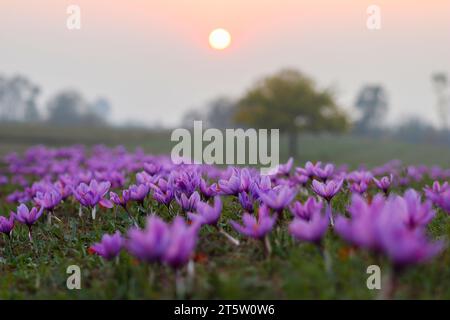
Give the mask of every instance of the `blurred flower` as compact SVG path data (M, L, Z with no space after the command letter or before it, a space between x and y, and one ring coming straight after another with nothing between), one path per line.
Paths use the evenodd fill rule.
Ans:
M128 188L129 192L129 198L142 204L143 204L144 200L147 196L150 190L150 189L149 185L145 184L141 184L137 186L136 185L132 185Z
M270 215L268 207L262 205L259 209L257 219L255 216L248 213L244 213L242 217L242 225L236 222L231 220L230 223L234 229L240 233L252 238L259 239L263 239L273 228L276 221L277 215Z
M163 220L156 216L153 215L148 217L145 229L133 228L129 230L126 245L127 250L134 256L140 260L150 263L155 262L161 259L168 245L170 236L168 226Z
M328 226L328 217L322 214L320 209L315 211L314 211L308 220L303 219L299 218L295 218L289 225L289 231L292 236L296 239L302 241L306 241L314 243L319 245L323 237L327 230Z
M182 217L176 216L169 228L170 235L168 244L164 252L163 261L173 268L175 269L180 268L187 263L193 254L196 246L198 235L198 225L196 224L188 225Z
M42 207L47 210L52 211L57 205L61 203L62 199L61 195L57 190L52 188L52 189L48 190L44 192L38 192L36 193L36 197L34 199L35 203L40 207Z
M104 234L102 237L101 242L93 244L90 248L93 252L97 254L107 260L110 260L116 257L120 252L124 244L124 240L121 235L119 231L117 231L112 235Z
M222 203L220 197L216 196L214 199L214 206L211 206L204 202L198 201L196 208L196 214L188 212L188 217L193 221L200 223L202 225L217 225L222 211Z
M288 206L291 201L295 198L297 192L295 189L285 186L280 185L266 192L261 192L259 195L260 200L266 205L277 212L281 212L284 208Z
M387 195L389 193L389 189L392 183L393 177L392 173L390 176L385 176L383 177L379 180L375 178L373 178L375 185Z
M317 201L314 197L309 197L304 204L298 201L294 202L290 207L290 210L294 217L299 218L305 220L310 220L314 213L318 212L316 211L321 211L323 207L323 205L321 201Z
M0 232L8 235L9 237L14 227L15 218L15 214L12 212L10 212L10 214L9 219L3 216L0 216Z

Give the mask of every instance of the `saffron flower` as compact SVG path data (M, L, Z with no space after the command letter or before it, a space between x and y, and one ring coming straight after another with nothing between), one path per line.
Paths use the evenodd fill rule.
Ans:
M311 242L317 245L320 245L321 241L327 230L328 226L328 217L322 214L320 209L313 212L309 219L296 218L290 223L289 227L289 231L294 238L300 241L304 241Z
M334 173L335 168L334 165L330 164L326 164L324 168L322 168L319 166L315 167L314 170L314 175L318 178L323 181L326 181L332 177Z
M116 193L111 191L110 194L110 199L113 203L122 207L126 209L128 203L130 199L130 191L126 189L122 191L122 195L120 196Z
M242 217L242 225L232 220L230 222L231 226L238 232L249 237L263 241L266 255L269 256L271 253L271 247L268 235L273 228L276 222L277 214L270 215L269 208L263 205L259 208L257 219L255 216L248 213L244 213Z
M14 227L15 218L15 214L12 212L10 212L10 214L9 218L3 217L5 216L0 216L0 232L5 234L8 235L9 238Z
M343 184L343 180L335 181L336 180L331 180L327 182L322 183L314 179L312 183L312 188L314 192L326 200L328 204L327 213L329 215L330 223L333 228L334 224L334 220L333 213L331 207L331 201L336 194L341 190Z
M189 197L188 197L183 193L182 192L180 196L175 195L176 200L184 212L191 212L195 210L196 210L197 204L200 200L200 196L198 192L196 191Z
M242 217L242 225L232 220L230 222L233 228L238 232L249 237L262 240L273 228L277 219L277 215L270 215L269 208L265 206L260 206L257 219L255 216L248 213L244 213Z
M368 189L368 185L366 182L362 181L360 182L355 182L351 184L350 183L350 188L351 192L360 194L364 194L367 190Z
M169 227L169 241L163 255L163 261L174 269L178 269L184 266L190 259L195 249L198 236L198 224L194 223L195 224L188 225L182 217L178 216L177 215Z
M219 196L214 197L214 206L211 206L204 202L199 201L197 204L197 214L192 213L188 213L188 217L195 223L202 225L209 225L213 226L231 242L236 245L239 245L239 241L227 233L223 228L218 225L219 220L222 210L222 202Z
M393 179L393 175L392 174L389 176L385 176L383 177L379 180L375 178L373 178L375 185L387 195L389 194L389 189L392 183Z
M130 200L130 190L126 189L122 191L122 195L120 196L114 192L110 191L110 199L113 203L122 207L127 214L130 220L137 226L137 222L131 214L128 209L127 205Z
M254 204L252 198L245 192L240 192L239 195L238 200L239 198L239 202L244 210L245 211L251 213L255 212L254 211Z
M107 260L111 260L117 256L118 256L124 244L124 240L121 235L119 231L117 231L112 235L104 234L100 242L93 244L90 248L90 250Z
M128 188L129 190L129 195L130 199L136 201L142 205L143 206L144 201L148 194L150 190L150 189L149 185L145 184L141 184L137 186L136 185L132 185Z
M241 190L241 180L240 176L235 172L237 171L233 171L233 173L228 180L220 179L218 182L218 189L221 194L226 195L233 195L237 196Z
M108 191L111 185L111 182L100 182L100 183L95 180L91 180L89 185L82 183L77 187L73 190L73 194L76 199L80 202L80 204L92 210L92 219L95 220L96 212L96 205L98 204L104 207L108 208L112 208L113 204L111 201L104 198Z
M408 228L414 229L415 228L425 226L433 219L435 215L435 211L432 209L432 205L431 201L426 201L422 203L420 195L413 189L408 189L405 193L403 197L398 196L390 200L390 203L396 208L391 210L396 211L398 215L400 215L404 221Z
M31 243L32 241L32 227L41 216L43 212L44 208L42 206L39 210L35 207L31 208L31 210L29 210L27 206L25 204L21 204L17 209L17 213L13 215L15 215L16 220L23 224L27 225L27 226L29 230L29 239Z
M53 189L48 190L44 192L38 192L36 193L36 197L34 199L35 203L40 207L42 207L47 210L48 210L48 221L47 219L48 224L51 224L51 220L54 208L59 204L60 204L62 200L62 196L61 195L57 190L52 188Z
M260 200L266 205L280 214L283 210L283 209L289 205L295 197L297 192L296 190L285 185L279 185L272 189L266 192L261 192L259 195Z
M318 211L322 210L323 206L322 202L317 200L313 197L309 197L303 205L300 201L296 201L290 206L290 210L294 217L305 220L310 220L313 215L314 214Z
M322 183L316 180L313 180L312 184L312 188L314 192L323 198L328 202L330 202L335 195L341 190L343 184L343 180L336 181L334 180L329 181L325 183Z
M169 243L170 237L168 226L162 219L154 215L150 215L147 220L145 229L133 228L129 230L127 237L126 248L133 256L142 261L149 263L160 261Z
M211 206L204 202L198 201L196 208L196 214L192 213L188 213L188 217L192 220L197 222L203 225L217 225L222 211L222 202L219 196L214 197L214 206Z

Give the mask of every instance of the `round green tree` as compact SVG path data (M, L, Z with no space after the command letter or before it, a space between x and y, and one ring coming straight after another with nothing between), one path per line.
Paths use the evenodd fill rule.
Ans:
M288 136L289 155L297 156L298 133L308 131L312 132L325 131L335 132L345 130L348 126L347 117L337 105L331 91L327 89L318 89L312 79L295 70L287 69L258 81L238 102L235 117L236 122L254 128L280 129L280 133Z

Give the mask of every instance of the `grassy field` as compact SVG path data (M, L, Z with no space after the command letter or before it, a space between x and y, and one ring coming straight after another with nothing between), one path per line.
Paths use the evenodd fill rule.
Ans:
M131 225L125 213L119 209L103 211L98 214L98 220L92 221L87 213L80 219L77 215L77 205L67 203L55 212L61 220L48 227L43 218L34 228L34 244L27 242L27 229L22 226L16 227L12 241L3 236L0 242L0 273L0 297L4 299L30 298L35 299L52 298L144 299L176 298L174 273L170 268L140 263L123 252L118 261L106 262L97 256L89 254L88 247L101 238L102 234L119 230L124 234ZM332 273L326 273L322 257L315 246L307 243L300 244L292 240L286 229L289 214L287 213L280 226L271 234L271 241L274 252L270 259L265 257L261 243L238 235L229 227L228 218L237 219L242 210L236 202L231 200L226 203L220 223L229 232L243 241L239 247L233 246L213 228L203 228L196 252L196 276L191 290L185 297L197 299L243 298L250 299L374 299L380 293L376 290L368 290L366 286L367 275L366 268L372 264L379 264L384 275L389 271L388 263L364 251L355 251L330 231L326 237L325 246L331 255L333 263ZM400 286L395 297L399 299L449 299L450 255L448 251L431 263L411 268L400 277ZM450 236L450 218L440 211L438 217L431 223L430 231L434 239ZM66 267L77 264L81 269L81 290L67 290L66 285ZM158 206L151 200L145 206L168 220L170 216L166 209ZM347 202L347 194L342 194L335 202L335 209L342 212ZM144 226L144 216L134 207L131 212L140 218L140 224ZM3 211L11 208L2 204Z
M123 252L118 261L106 262L97 256L90 254L87 249L91 244L100 240L102 234L119 230L124 234L131 225L122 209L99 211L97 220L92 221L86 212L82 218L78 218L78 206L70 201L58 207L55 213L61 220L48 226L42 218L34 228L34 243L27 242L27 228L18 225L11 241L5 235L0 235L0 299L30 298L35 299L52 298L145 299L176 298L174 272L168 268L140 263ZM270 259L265 258L260 242L239 236L228 224L228 219L239 219L242 210L235 199L227 198L220 224L229 232L242 240L241 246L235 247L212 228L206 227L202 229L196 253L196 275L192 288L185 297L211 299L224 298L271 299L371 299L376 298L379 292L366 287L367 274L365 269L372 264L381 264L383 274L389 270L387 261L363 251L355 251L332 232L328 232L325 243L333 262L332 273L326 273L322 257L314 245L306 243L300 244L294 241L285 229L290 217L286 211L279 228L275 229L270 238L274 253ZM340 163L376 165L395 158L409 164L446 165L450 164L450 150L441 146L427 145L412 145L404 143L365 140L353 137L324 136L320 137L304 136L299 140L300 162L307 160L319 160ZM87 130L71 129L60 131L36 127L29 127L20 129L2 126L0 130L0 152L21 151L33 144L42 143L58 146L79 143L91 145L101 142L110 145L123 144L130 148L141 146L148 152L161 153L170 151L169 133L151 133L143 130L91 129ZM450 299L450 253L448 250L431 263L411 268L401 275L399 289L396 295L397 299ZM433 238L447 239L450 235L450 217L439 210L429 229ZM66 268L71 265L78 265L82 271L81 290L67 290L66 285ZM15 207L4 202L4 196L13 190L13 186L2 186L0 190L0 212L4 215ZM146 204L147 212L152 211L167 219L171 217L167 210L148 198ZM345 207L348 203L348 193L343 193L334 200L334 209L338 212L345 212ZM139 220L140 225L144 225L145 218L134 205L130 210ZM418 190L431 181L412 186Z
M300 136L298 149L299 156L296 162L301 163L308 161L328 161L338 164L348 164L354 166L362 164L369 166L380 165L393 159L400 159L406 164L440 165L444 167L450 165L450 146L435 144L417 144L387 140L373 139L344 135L305 135ZM104 144L108 146L124 145L130 150L138 147L143 148L146 152L156 154L170 153L172 147L176 143L170 141L170 131L151 131L142 129L100 128L66 128L48 127L44 125L22 125L0 124L0 155L13 151L20 152L32 145L41 144L52 146L64 146L76 144L83 144L87 146L98 144ZM287 151L287 141L282 137L280 144L281 160L286 160L288 156Z

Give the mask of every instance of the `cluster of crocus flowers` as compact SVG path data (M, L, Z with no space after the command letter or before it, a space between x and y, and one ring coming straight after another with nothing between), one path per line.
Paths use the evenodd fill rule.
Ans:
M150 263L156 262L161 263L165 263L175 269L183 267L190 259L195 249L197 241L199 225L195 223L188 225L182 217L177 216L169 225L156 216L152 215L147 219L147 223L145 229L133 228L128 232L126 243L126 247L129 252L138 259L145 262Z
M428 187L424 188L425 194L429 200L433 202L434 204L450 214L450 186L447 182L443 182L445 183L441 184L437 181L435 181L432 186L433 187Z
M351 204L348 209L351 217L347 218L339 216L336 222L336 232L346 240L358 247L385 254L391 261L395 270L400 270L409 265L423 262L428 260L440 252L444 245L440 242L432 242L428 239L425 228L435 214L429 201L422 202L418 193L413 190L409 190L402 196L391 196L386 199L379 195L375 196L370 203L358 195L353 195Z
M122 235L118 232L105 236L90 248L91 252L110 260L124 250L141 261L166 265L179 269L189 261L195 249L200 229L218 231L234 244L240 243L223 229L228 229L222 210L232 209L237 218L228 224L240 235L260 240L269 254L270 250L269 235L276 225L276 233L285 231L285 212L289 209L293 216L287 228L290 235L300 242L311 242L323 251L329 224L334 225L332 203L336 197L346 200L348 195L352 198L348 211L350 218L345 211L336 217L335 232L354 246L388 256L396 269L428 260L442 250L442 244L431 242L426 235L426 227L435 215L432 204L450 213L450 186L444 181L450 179L450 170L437 167L411 166L405 168L396 160L370 170L360 167L356 172L330 164L308 162L302 167L294 167L293 158L278 166L267 175L260 175L256 169L229 167L224 169L208 165L173 164L168 157L147 155L141 151L130 153L121 148L94 147L91 153L79 147L52 149L37 147L27 151L23 157L11 154L5 158L9 177L0 179L0 185L5 182L18 185L18 189L6 196L6 200L20 204L16 213L11 213L9 217L0 217L0 232L10 235L16 221L28 226L30 239L32 226L45 211L49 217L63 211L60 202L75 203L92 211L93 219L98 205L109 208L115 205L127 213L135 226ZM394 194L397 186L406 187L410 181L424 181L429 178L436 180L432 186L424 189L428 201L423 201L417 191L409 190L400 196ZM141 229L138 222L140 216L134 215L136 207L141 216L147 215L147 224ZM166 222L155 215L148 215L153 210L162 216L168 211L171 222ZM106 211L105 219L116 218ZM36 206L29 210L25 203Z

